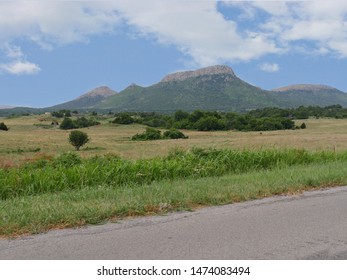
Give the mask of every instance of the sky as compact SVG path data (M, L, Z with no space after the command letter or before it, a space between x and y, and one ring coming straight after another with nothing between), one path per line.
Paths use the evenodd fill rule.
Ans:
M268 90L293 84L325 84L347 92L347 0L279 1L156 0L70 1L0 1L0 105L46 107L69 101L99 86L105 85L119 92L132 83L147 86L159 82L166 74L221 64L230 66L240 78L252 84Z

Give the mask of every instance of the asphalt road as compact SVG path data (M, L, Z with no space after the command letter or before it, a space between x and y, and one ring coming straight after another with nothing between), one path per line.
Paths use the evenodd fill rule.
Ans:
M268 260L277 259L347 259L347 187L339 187L327 190L308 192L298 196L282 196L224 206L204 208L193 212L183 212L160 216L130 219L117 223L73 229L52 231L48 233L11 240L0 240L0 259L137 259L264 259Z

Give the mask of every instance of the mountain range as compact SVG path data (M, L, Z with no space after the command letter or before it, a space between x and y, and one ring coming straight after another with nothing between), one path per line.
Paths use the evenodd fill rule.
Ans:
M170 112L180 110L191 111L195 109L229 111L246 111L258 108L269 107L291 108L302 106L327 106L337 104L347 107L347 94L335 88L324 85L313 85L309 84L293 85L271 90L265 90L250 84L238 78L230 67L222 65L216 65L192 71L179 72L167 75L159 82L147 87L132 84L118 93L105 86L97 88L80 96L72 101L41 109L45 111L50 111L62 109L78 110L129 111L143 111Z

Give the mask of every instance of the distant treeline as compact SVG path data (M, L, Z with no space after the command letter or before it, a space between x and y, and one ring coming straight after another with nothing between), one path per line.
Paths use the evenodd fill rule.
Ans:
M225 113L197 110L190 113L179 110L172 115L167 115L155 113L129 113L125 112L117 114L113 122L121 124L140 123L152 127L160 127L170 129L186 129L204 131L229 130L254 131L280 130L285 129L295 129L295 123L291 118L278 116L272 117L255 117L250 114Z
M248 112L251 116L259 118L266 117L285 117L293 119L308 119L309 117L322 118L330 118L343 119L347 118L347 108L344 108L340 105L332 105L327 107L309 106L301 106L297 108L293 109L270 108L258 109Z

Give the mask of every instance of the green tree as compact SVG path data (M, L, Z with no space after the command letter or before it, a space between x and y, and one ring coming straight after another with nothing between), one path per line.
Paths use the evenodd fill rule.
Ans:
M81 131L75 130L76 131L72 131L69 136L69 142L75 147L77 151L90 140L87 134Z
M208 116L206 117L200 118L194 125L197 130L202 131L207 131L224 130L225 128L225 123L221 120L214 116Z
M183 110L179 110L175 112L174 116L174 120L177 122L182 121L180 120L188 119L189 115L189 113L187 112L181 111Z

